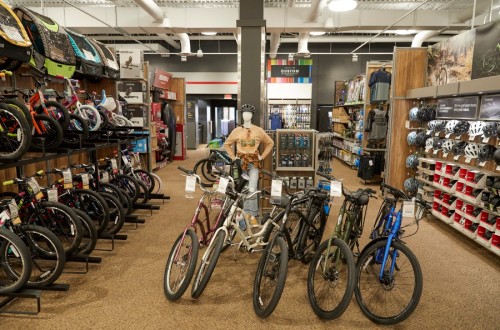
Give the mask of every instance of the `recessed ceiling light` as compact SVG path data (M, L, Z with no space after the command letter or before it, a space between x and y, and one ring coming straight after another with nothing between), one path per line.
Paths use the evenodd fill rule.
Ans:
M407 35L414 34L418 31L414 30L393 30L394 33L400 35Z
M333 0L328 4L328 8L332 11L337 12L343 12L350 11L356 8L357 6L357 1L355 0Z
M313 31L308 33L311 35L314 36L321 36L326 34L326 32L322 31Z
M202 35L209 36L213 36L217 34L217 32L201 32Z

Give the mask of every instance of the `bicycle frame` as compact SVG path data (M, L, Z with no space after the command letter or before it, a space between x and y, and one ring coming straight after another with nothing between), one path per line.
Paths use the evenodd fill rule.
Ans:
M389 256L389 251L393 240L399 238L399 231L401 227L402 219L402 214L401 210L395 213L395 208L393 207L390 212L388 220L386 224L386 229L391 231L388 236L381 263L381 267L379 275L379 279L382 281L384 277L384 273L387 260ZM390 270L390 275L392 276L394 272L396 261L397 253L397 249L394 249L392 253L391 263ZM378 252L375 259L380 259L380 255ZM395 217L395 221L393 223L393 217Z

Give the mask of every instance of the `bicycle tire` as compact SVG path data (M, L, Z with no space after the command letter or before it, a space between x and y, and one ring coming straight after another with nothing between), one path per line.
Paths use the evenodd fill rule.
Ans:
M140 189L139 190L139 195L137 201L138 202L141 204L146 204L149 200L150 199L149 194L149 190L146 184L140 180L136 179L135 179Z
M115 196L119 198L125 210L127 215L130 214L133 210L133 206L130 197L119 188L109 183L100 183L99 185L100 191L110 193Z
M214 270L223 248L225 237L225 233L223 230L219 230L206 251L204 255L209 256L205 262L202 257L197 274L193 283L192 288L191 297L196 299L202 294L208 283Z
M146 185L149 193L152 193L155 187L155 180L152 174L144 170L140 169L136 169L132 172L134 172L134 177L135 177Z
M31 149L35 151L52 150L57 148L61 145L63 137L63 131L61 127L57 121L51 117L44 115L34 115L33 120L40 126L41 123L43 123L43 128L40 134L33 128L32 132L33 132L31 145ZM42 138L46 139L42 144Z
M136 203L137 199L139 198L140 188L140 187L136 180L132 177L128 175L118 175L110 182L119 188L131 198L132 204Z
M181 233L175 242L169 254L164 274L164 293L168 300L173 301L177 300L184 294L190 283L195 270L198 256L199 244L198 239L195 233L192 229L188 229L185 234ZM191 250L187 255L188 259L184 260L183 264L188 264L188 266L183 269L181 264L181 273L185 272L185 276L174 290L170 287L170 279L173 263L175 262L174 258L181 247L180 243L183 237L188 237L188 235L191 242L190 246ZM185 242L184 238L183 244Z
M33 266L31 276L27 283L30 286L38 288L45 287L54 283L59 278L63 271L66 261L66 256L62 242L59 239L54 233L47 228L35 225L22 225L19 229L23 235L25 243L31 251L31 258ZM41 247L40 237L44 239L46 247ZM34 234L39 237L35 243ZM44 262L48 262L49 266L43 264ZM43 249L50 249L50 253L46 250Z
M28 121L20 111L6 103L0 103L0 160L16 160L22 157L26 152L30 146L32 137L30 128Z
M270 244L266 248L260 259L255 277L253 291L253 305L256 315L261 318L265 318L272 314L280 300L286 282L288 263L288 248L284 239L281 235L279 235L274 237ZM277 279L274 292L272 294L268 304L263 303L261 291L261 284L263 281L263 277L271 277ZM275 264L271 271L265 271L266 266L268 266L270 262L276 263ZM275 246L279 246L279 255L276 256L277 251L271 254ZM278 273L275 275L276 269Z
M212 162L208 159L207 159L200 165L202 165L201 168L202 174L205 179L210 182L215 182L217 179L217 177L211 174L212 168Z
M363 250L357 262L356 267L357 283L355 287L355 296L359 306L365 316L375 323L386 325L393 325L402 322L412 314L419 302L422 293L423 283L423 277L418 260L411 250L404 244L395 240L392 241L387 264L390 268L391 253L396 249L397 259L401 258L401 253L406 256L412 268L414 276L413 291L410 300L407 305L403 305L400 312L392 313L395 315L383 316L368 306L368 302L364 300L364 291L365 287L381 286L382 292L386 293L393 290L402 283L399 281L392 281L388 283L379 279L379 270L377 270L367 273L367 268L373 264L378 265L375 254L379 251L383 252L386 246L387 239L382 239L377 241ZM400 263L395 270L400 272L403 264ZM379 297L372 291L371 298ZM372 285L364 284L371 279ZM376 304L382 304L381 300L377 299ZM368 274L365 279L365 274Z
M110 219L108 223L107 227L104 232L108 234L115 234L119 232L122 228L125 222L125 211L119 200L114 196L108 193L102 192L98 192L105 200L108 206Z
M100 130L98 129L101 127L102 123L101 117L97 109L96 110L93 106L87 105L81 105L78 109L79 112L82 113L81 117L82 117L87 121L88 121L89 130L92 131Z
M150 173L152 176L154 180L155 184L154 186L155 188L153 191L153 193L158 194L160 194L162 190L162 184L163 186L162 179L155 173Z
M89 137L89 128L87 122L80 116L73 114L69 114L70 122L67 131L63 135L63 143L71 147L80 147L80 140L81 138L81 143L85 142Z
M36 108L35 112L40 115L43 114L48 115L44 112L46 108L49 113L51 118L55 119L60 125L63 131L66 132L69 126L70 122L70 116L69 112L66 107L58 102L54 101L45 101Z
M30 127L30 132L33 127L33 124L31 115L30 111L27 106L16 98L6 98L2 100L2 103L5 103L13 107L17 110L22 113L28 123Z
M312 213L309 215L312 219L302 223L307 228L305 229L301 228L301 232L307 229L307 232L303 232L302 235L306 235L305 236L302 243L299 236L299 245L296 250L304 248L308 250L301 251L303 254L300 260L302 263L307 264L310 262L321 242L326 222L324 215L319 209L316 213Z
M71 208L67 206L57 202L41 201L40 205L42 208L41 212L30 210L25 219L27 224L38 225L49 229L57 236L63 245L66 255L70 255L77 249L81 242L83 231L81 222ZM57 215L57 219L54 219L54 215Z
M13 277L8 274L5 278L0 276L0 294L5 293L11 293L19 290L28 282L32 269L31 257L29 248L25 244L20 237L6 229L5 227L0 227L0 261L5 267L10 266L10 258L16 265L16 271Z
M95 225L98 235L104 232L109 222L109 210L108 206L106 202L99 193L86 189L76 189L72 192L78 196L79 201L81 204L80 209L85 212L91 218Z
M290 235L291 239L293 243L297 243L298 238L298 234L300 233L301 224L306 221L303 215L300 211L294 210L290 210L287 219L287 229ZM280 229L272 224L269 224L265 231L263 235L262 242L265 243L269 242L272 237L272 232L277 233ZM284 214L285 210L282 210L272 221L276 223L279 222L282 218ZM288 248L290 249L292 248L295 250L294 246ZM298 219L294 218L295 215Z
M356 282L355 262L352 252L347 244L342 240L334 237L331 241L330 250L327 252L328 244L328 240L324 241L318 248L310 264L307 283L309 301L314 312L318 316L322 319L332 320L341 316L350 304ZM339 288L339 283L343 281L337 275L343 270L338 268L347 269L345 290L340 287L339 295L328 293L325 296L332 298L341 297L341 300L335 300L334 305L330 308L322 305L318 300L319 296L315 291L316 284L320 285L326 283L323 287L335 289ZM321 268L326 264L327 268L326 271ZM318 282L315 278L319 271ZM342 263L340 266L334 263ZM328 261L333 263L329 266ZM341 260L331 260L337 258ZM332 248L335 248L332 254ZM340 257L337 253L341 253Z
M94 223L90 217L84 212L78 209L74 209L75 214L78 216L82 224L83 231L82 240L78 248L75 252L81 254L90 254L94 250L97 243L98 237L97 230Z

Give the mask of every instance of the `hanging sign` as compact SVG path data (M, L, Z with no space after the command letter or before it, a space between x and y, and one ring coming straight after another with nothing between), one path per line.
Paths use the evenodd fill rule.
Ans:
M479 96L472 96L470 97L461 97L441 99L438 100L438 104L436 118L469 119L475 119L476 117L479 101Z
M484 95L481 100L481 103L479 117L480 119L493 120L500 120L500 94L495 95Z

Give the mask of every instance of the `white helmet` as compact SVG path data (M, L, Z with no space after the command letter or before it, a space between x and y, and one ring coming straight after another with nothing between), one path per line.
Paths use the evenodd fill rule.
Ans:
M425 147L426 149L430 149L433 148L434 140L437 138L428 138L426 141Z
M457 120L451 120L447 122L445 128L445 133L448 134L453 134L455 126L456 126L459 121Z
M478 158L480 149L480 145L476 143L469 143L465 148L464 152L466 157L473 159Z
M446 139L442 145L442 148L443 152L448 153L452 152L454 145L458 142L454 140Z
M483 134L484 121L476 121L474 122L472 122L469 128L469 133L468 131L469 136L473 137L478 136Z

